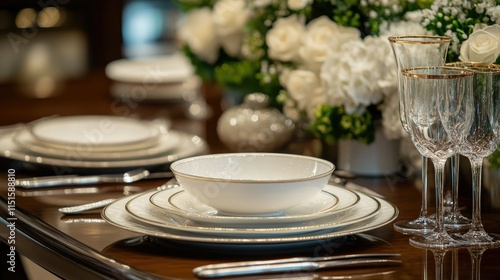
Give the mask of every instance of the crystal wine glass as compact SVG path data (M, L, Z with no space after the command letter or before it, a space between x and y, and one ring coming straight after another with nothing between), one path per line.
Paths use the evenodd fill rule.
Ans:
M461 245L447 233L444 224L444 216L443 195L444 167L447 159L455 154L458 148L458 143L454 138L458 135L462 135L467 130L473 110L463 104L470 104L469 100L472 81L472 72L459 68L439 66L432 67L421 67L407 68L402 71L403 79L403 93L405 113L410 136L418 151L423 155L431 159L434 165L435 173L436 203L436 224L432 231L421 236L415 236L410 239L410 243L418 247L427 248L448 248L457 247Z
M404 105L402 70L406 68L422 66L440 66L445 64L447 50L451 39L445 36L413 35L405 36L392 36L388 38L396 59L398 78L398 88L400 100L400 116L403 127L410 134L407 123ZM433 230L435 226L435 221L428 215L428 194L427 171L428 161L426 157L422 156L422 202L419 215L416 219L412 220L399 221L394 224L394 228L398 231L404 233L422 234Z
M500 142L500 65L476 63L462 63L450 64L456 67L466 68L474 73L471 97L473 104L472 126L466 133L465 137L460 138L459 148L459 152L470 160L472 172L472 191L473 197L472 218L471 229L466 233L453 235L466 245L470 246L495 245L500 245L500 235L496 234L488 234L484 229L481 220L481 180L482 166L484 158L492 154L497 148Z

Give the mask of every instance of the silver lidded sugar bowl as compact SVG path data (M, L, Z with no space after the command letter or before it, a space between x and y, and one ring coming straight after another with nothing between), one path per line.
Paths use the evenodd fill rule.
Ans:
M293 121L285 117L279 110L269 107L269 97L262 93L253 93L245 96L243 103L241 105L230 108L224 112L218 120L217 131L220 140L231 150L241 152L269 152L276 151L290 141L294 133L295 127Z

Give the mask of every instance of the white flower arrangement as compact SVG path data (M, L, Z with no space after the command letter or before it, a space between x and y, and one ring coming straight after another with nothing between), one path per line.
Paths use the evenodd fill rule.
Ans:
M423 14L422 25L436 35L450 36L452 40L449 47L447 60L450 62L460 61L469 62L478 62L489 63L500 62L500 0L435 0L429 8L423 10Z
M453 40L448 58L474 60L488 56L489 60L498 55L493 46L500 36L498 28L492 25L500 19L499 0L476 1L436 0L428 8L419 6L433 1L358 0L176 0L186 12L186 16L179 29L179 38L201 77L228 87L245 89L248 93L259 91L269 95L287 116L297 121L305 121L314 135L328 143L334 143L341 139L356 139L366 143L373 142L375 126L381 123L387 138L395 139L405 135L400 123L395 61L387 37L394 35L421 34L425 33L450 36Z

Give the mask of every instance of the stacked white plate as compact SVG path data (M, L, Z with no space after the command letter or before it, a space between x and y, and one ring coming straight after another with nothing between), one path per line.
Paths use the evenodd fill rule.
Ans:
M387 224L394 220L398 214L397 207L382 198L355 191L349 190L341 186L327 185L313 200L281 212L263 216L227 216L219 214L216 210L198 201L184 191L182 187L174 183L165 186L159 189L123 198L106 207L102 213L104 219L115 226L139 233L172 240L202 242L207 243L252 244L293 243L339 237L371 230Z
M174 53L169 55L153 57L129 59L122 59L114 61L108 64L105 70L107 76L114 81L111 87L111 93L117 100L130 100L139 102L144 101L191 101L200 95L201 81L195 74L195 70L186 57L179 53Z
M1 155L7 158L30 163L64 167L81 168L129 168L161 165L182 158L204 153L206 149L206 143L198 136L168 129L154 121L146 121L128 117L101 115L91 115L87 116L71 116L47 118L37 121L30 125L9 132L0 138Z

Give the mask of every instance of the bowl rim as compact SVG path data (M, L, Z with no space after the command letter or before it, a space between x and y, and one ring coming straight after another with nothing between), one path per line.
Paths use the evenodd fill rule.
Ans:
M169 166L174 175L179 175L186 178L214 182L249 183L257 184L276 183L284 183L308 181L325 177L331 175L336 167L332 162L319 158L305 155L281 153L271 153L250 152L246 153L223 153L202 155L181 159L174 162ZM265 156L280 157L293 158L308 159L325 165L329 168L327 170L313 176L291 179L265 179L261 180L247 179L219 178L213 178L215 177L195 175L183 172L176 169L178 165L200 159L213 158L224 158L229 156L238 157L247 157L252 156L267 157Z

